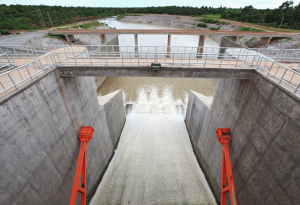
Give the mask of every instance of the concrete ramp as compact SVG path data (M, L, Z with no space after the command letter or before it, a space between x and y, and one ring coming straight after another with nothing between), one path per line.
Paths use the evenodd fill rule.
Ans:
M192 204L215 205L216 203L212 193L194 155L190 141L182 115L174 114L138 114L132 113L127 115L127 119L115 154L92 200L91 205L106 204Z

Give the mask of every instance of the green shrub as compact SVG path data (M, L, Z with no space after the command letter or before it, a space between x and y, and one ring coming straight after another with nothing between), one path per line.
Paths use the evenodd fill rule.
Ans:
M2 35L8 35L8 29L0 29L1 36Z
M101 23L95 20L91 21L91 22L79 25L81 28L86 29L93 28L101 26L105 25L103 24L105 23Z
M205 23L198 23L197 25L198 27L202 27L207 28L207 24Z
M21 33L18 32L15 34L19 35Z
M219 30L220 28L220 26L216 27L218 28L212 27L210 27L210 30Z
M249 40L246 42L245 43L245 44L248 48L256 38L257 39L258 38L254 37L253 38Z
M243 27L234 31L246 31L261 32L266 32L263 30L249 27Z
M61 37L59 36L52 36L48 34L49 35L44 36L44 38L52 38L56 39L61 40Z

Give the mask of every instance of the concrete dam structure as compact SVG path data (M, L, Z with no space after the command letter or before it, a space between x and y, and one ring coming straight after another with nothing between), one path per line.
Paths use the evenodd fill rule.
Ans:
M147 59L144 52L123 55L121 46L119 51L103 51L88 46L82 50L74 47L72 52L58 50L35 59L19 58L11 54L15 63L28 62L16 68L0 74L1 90L0 103L1 159L0 177L2 181L0 188L0 204L69 204L80 148L78 134L82 126L92 126L94 130L92 138L87 144L86 161L86 192L88 204L220 204L222 163L222 146L219 142L215 133L218 128L229 128L232 136L229 150L238 204L289 204L294 205L299 204L300 146L300 117L299 74L286 66L298 66L298 63L286 64L273 61L271 56L247 54L242 58L218 48L218 53L197 58L198 47L194 53L189 53L186 61L179 58L175 52L148 52L153 54ZM178 108L178 114L171 113L166 106L163 113L158 113L157 106L152 104L150 113L145 113L145 108L141 105L136 113L130 112L130 106L124 106L122 89L98 98L96 90L102 80L96 78L110 76L130 76L135 74L141 76L196 78L219 78L213 98L209 98L194 91L190 91L186 114ZM113 68L118 61L124 63L118 65L119 70ZM157 60L161 67L155 71ZM82 200L78 193L77 204ZM159 54L165 57L153 57ZM227 205L231 201L227 196ZM145 64L140 64L143 58Z

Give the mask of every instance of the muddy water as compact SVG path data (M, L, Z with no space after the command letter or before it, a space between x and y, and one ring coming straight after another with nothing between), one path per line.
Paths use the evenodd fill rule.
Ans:
M108 77L104 83L98 91L98 95L101 96L105 95L117 90L122 89L124 94L124 103L130 103L134 104L133 110L140 104L146 104L146 111L149 110L150 104L157 104L162 111L165 104L171 104L175 110L175 105L183 105L185 109L187 107L189 91L193 90L207 96L213 96L213 95L217 80L213 79L180 78L157 78L135 77ZM115 27L118 29L181 29L177 28L164 26L117 21L114 17L98 20L107 24L111 27ZM138 35L138 44L141 46L167 46L167 35ZM195 35L183 36L185 35L174 35L171 39L171 46L197 46L199 38L199 36ZM119 42L120 46L134 46L134 35L119 35ZM205 47L219 47L219 45L212 39L206 36L205 43Z

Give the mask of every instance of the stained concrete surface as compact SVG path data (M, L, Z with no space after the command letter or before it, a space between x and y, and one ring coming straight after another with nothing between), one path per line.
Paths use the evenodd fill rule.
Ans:
M286 90L279 85L263 75L258 73L255 78L255 74L251 80L245 80L219 79L216 88L212 101L203 99L200 95L194 92L190 92L187 112L185 120L194 150L201 167L206 176L211 187L217 199L220 200L222 161L222 146L218 141L215 134L217 128L229 127L232 135L232 140L229 146L230 155L237 196L238 203L245 205L293 205L300 204L299 186L300 172L300 143L299 139L300 127L300 98Z
M28 204L32 205L49 204L68 204L72 188L80 145L77 133L79 132L81 126L92 126L95 130L92 140L88 143L87 150L87 194L89 198L99 182L109 161L113 154L114 146L118 133L121 133L125 120L125 115L121 90L105 101L104 105L99 104L94 81L92 77L66 78L61 78L57 69L25 89L19 91L12 97L0 103L0 161L1 165L0 172L0 204ZM118 116L119 119L112 121L112 117ZM110 105L117 106L118 109L111 108Z
M202 204L211 205L216 204L215 200L209 188L205 178L198 164L192 149L189 137L182 116L177 114L140 114L132 113L127 115L126 122L117 149L113 158L94 197L91 202L91 205L106 204Z

